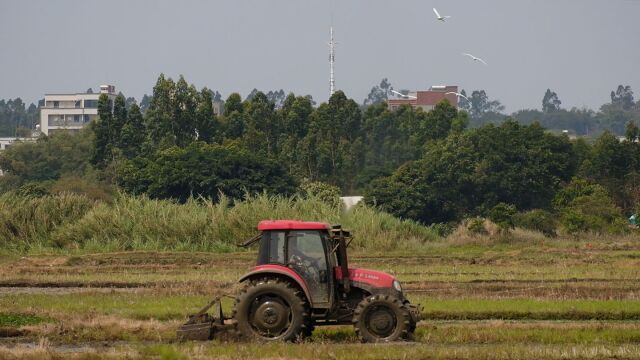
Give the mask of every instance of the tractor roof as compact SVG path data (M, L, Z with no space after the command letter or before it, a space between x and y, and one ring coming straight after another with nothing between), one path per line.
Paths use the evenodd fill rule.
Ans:
M330 224L318 222L309 222L294 220L264 220L259 222L257 228L259 231L272 230L327 230L331 228Z

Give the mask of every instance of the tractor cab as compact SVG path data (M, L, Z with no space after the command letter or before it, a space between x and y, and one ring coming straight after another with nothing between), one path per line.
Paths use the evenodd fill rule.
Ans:
M301 284L305 293L315 308L329 309L335 303L331 300L336 296L336 273L348 273L346 253L346 240L350 238L349 233L342 230L338 224L333 226L323 223L282 220L278 221L263 221L257 226L261 233L242 245L247 246L260 241L255 271L267 272L276 270L289 275L293 273L302 280ZM342 285L349 281L340 281Z

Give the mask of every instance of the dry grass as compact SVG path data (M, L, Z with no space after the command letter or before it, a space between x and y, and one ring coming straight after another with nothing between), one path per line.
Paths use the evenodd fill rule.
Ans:
M445 239L448 244L460 246L470 244L484 246L507 243L542 244L550 239L544 236L542 233L521 228L517 228L506 231L502 230L495 224L489 220L484 219L480 227L476 227L477 231L475 232L470 229L473 219L464 221Z
M32 337L54 339L58 342L66 343L100 341L148 341L167 342L175 339L175 330L182 321L177 320L161 321L153 319L147 320L138 320L111 315L95 314L82 314L78 315L66 314L53 323L21 327Z
M495 242L486 247L473 243L457 245L428 244L422 253L352 253L352 265L391 272L399 277L413 302L423 302L428 320L419 324L415 343L377 346L359 344L351 327L319 328L309 342L301 344L264 344L174 343L174 330L185 316L204 304L214 292L223 290L234 291L230 286L254 262L255 254L248 252L225 254L177 252L125 252L68 256L42 256L6 259L0 266L0 284L24 282L25 286L37 286L24 292L1 287L0 307L17 314L32 314L47 319L45 323L20 327L28 336L12 340L0 340L0 358L62 359L139 358L305 359L454 358L530 359L547 358L628 358L640 354L640 326L634 321L596 321L584 319L637 318L640 314L640 241L628 238L590 245L585 241L554 240L540 244L525 242L511 243ZM91 286L126 286L135 287L113 290ZM571 319L563 321L533 321L529 319ZM466 318L490 320L436 320ZM518 321L495 320L512 317ZM60 288L67 285L80 286L75 288ZM225 310L230 310L230 303L225 303Z
M206 199L191 199L182 204L166 200L153 200L143 196L135 197L122 194L116 197L113 203L95 202L83 196L64 193L37 198L4 195L0 202L0 239L4 240L0 247L4 252L39 254L57 251L67 253L106 252L124 250L164 250L228 252L241 250L235 244L255 235L255 227L260 220L281 218L320 221L331 223L340 223L358 233L360 237L353 242L354 247L385 251L395 249L414 249L422 245L439 239L435 230L412 221L402 220L364 205L347 211L314 198L288 197L263 195L249 196L244 200L233 202L224 196L216 203Z

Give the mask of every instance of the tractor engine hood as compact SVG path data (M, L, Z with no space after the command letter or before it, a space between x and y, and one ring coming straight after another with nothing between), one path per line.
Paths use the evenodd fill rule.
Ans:
M393 287L393 282L396 280L395 277L387 273L373 270L356 268L349 268L349 279L353 282L360 283L364 283L373 287L378 288L389 288ZM343 279L342 271L340 267L334 267L336 279L339 281Z

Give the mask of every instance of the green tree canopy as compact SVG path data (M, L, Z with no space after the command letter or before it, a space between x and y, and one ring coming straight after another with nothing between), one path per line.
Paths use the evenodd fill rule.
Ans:
M393 88L391 84L387 78L383 78L380 83L380 84L373 87L367 97L363 102L364 105L372 105L381 103L386 101L391 94Z
M184 201L191 196L202 196L216 200L221 193L240 200L246 193L265 192L279 194L291 194L295 192L296 186L295 181L274 161L240 148L207 144L203 142L194 142L183 148L175 146L158 152L148 157L139 157L121 164L118 170L117 181L122 188L131 193L145 193L154 198L171 198Z
M401 167L389 177L374 181L366 192L367 201L399 216L412 218L426 223L454 221L471 214L484 214L499 203L513 204L520 210L550 207L552 198L561 185L573 176L577 164L573 161L573 149L567 138L546 133L539 125L522 126L511 120L499 126L489 125L461 134L453 133L445 139L430 144L424 156L419 160Z
M35 181L55 180L65 175L82 176L89 172L90 166L89 160L91 155L91 150L94 146L90 131L82 131L76 134L64 132L57 133L47 137L43 137L34 142L14 143L12 147L0 153L0 167L5 173L3 180L7 176L17 177L18 184Z
M561 102L557 94L549 89L547 89L542 101L542 111L546 113L552 112L556 111L560 109Z

